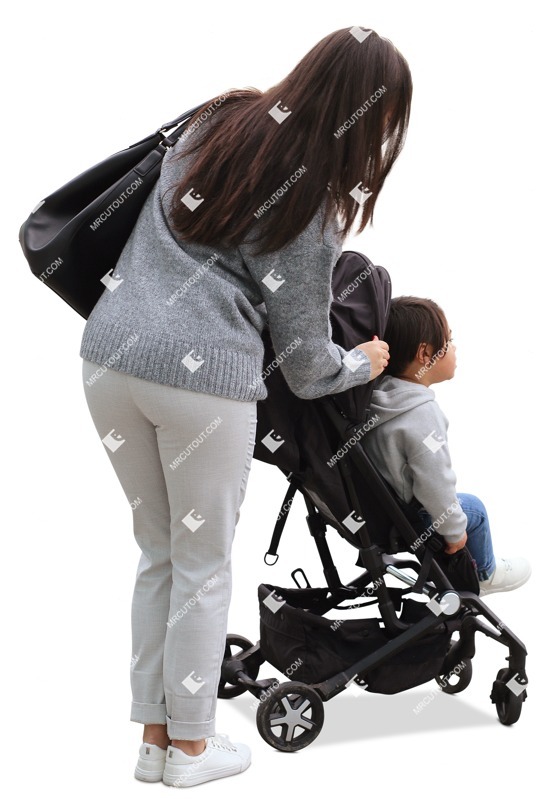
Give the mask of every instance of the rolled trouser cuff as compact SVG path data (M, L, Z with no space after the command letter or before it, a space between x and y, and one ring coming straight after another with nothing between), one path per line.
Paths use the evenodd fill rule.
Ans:
M166 724L166 704L149 704L132 702L131 707L131 713L130 720L136 722L146 724Z
M167 730L168 735L171 740L201 740L215 735L215 718L204 722L192 722L174 721L168 716L166 716Z

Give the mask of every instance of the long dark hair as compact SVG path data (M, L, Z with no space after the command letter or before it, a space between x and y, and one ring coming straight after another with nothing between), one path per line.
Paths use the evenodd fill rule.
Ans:
M362 207L359 234L373 218L374 206L385 180L404 143L410 112L413 80L406 60L390 41L372 31L355 27L337 30L319 41L281 82L264 92L251 87L217 96L202 115L203 106L192 118L211 116L202 125L197 142L181 149L179 157L196 153L185 177L175 186L167 216L171 226L180 239L233 248L241 243L257 218L260 222L259 253L279 250L304 230L325 200L323 227L338 214L345 238ZM191 209L182 199L191 191L200 202Z

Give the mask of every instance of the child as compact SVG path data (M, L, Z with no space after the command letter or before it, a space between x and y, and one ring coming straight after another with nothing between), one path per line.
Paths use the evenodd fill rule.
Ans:
M431 300L407 296L392 299L389 319L384 338L389 345L390 358L383 380L373 394L371 408L373 415L379 417L374 428L365 435L365 448L376 467L402 500L409 502L414 496L424 508L418 512L424 524L444 536L447 553L452 554L466 545L477 564L481 595L517 589L529 579L532 569L526 558L495 559L486 509L478 498L469 494L456 494L456 477L452 469L447 442L448 421L435 401L435 395L429 386L453 378L456 365L456 349L452 342L451 332L442 309Z

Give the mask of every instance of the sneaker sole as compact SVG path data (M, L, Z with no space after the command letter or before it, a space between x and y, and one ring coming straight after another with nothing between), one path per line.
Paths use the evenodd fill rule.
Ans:
M161 771L153 771L141 769L138 765L135 769L134 775L136 779L147 782L157 782L162 780L164 771L162 768Z
M162 778L164 784L170 787L188 787L212 780L235 775L241 773L247 769L251 763L251 759L246 762L242 762L235 767L230 767L200 773L193 775L188 775L186 779L182 779L183 774L173 774L168 772L167 768L165 768Z

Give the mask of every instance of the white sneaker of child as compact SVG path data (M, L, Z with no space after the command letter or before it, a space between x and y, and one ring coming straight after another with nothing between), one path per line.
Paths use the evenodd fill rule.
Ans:
M163 782L167 785L177 787L188 787L212 780L240 773L249 767L251 760L251 752L248 746L240 743L234 743L225 735L219 733L206 739L206 748L200 755L190 756L180 749L173 746L168 747L163 777Z
M480 596L485 596L492 593L511 591L517 589L527 581L531 574L531 567L528 561L522 557L518 557L508 559L500 558L496 558L496 568L490 578L480 582Z

